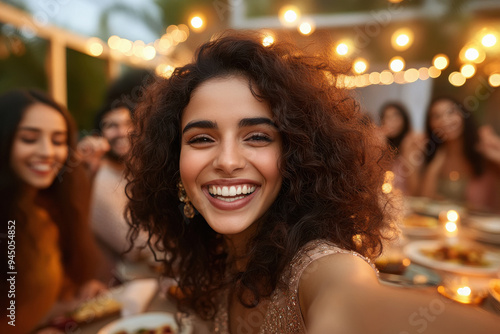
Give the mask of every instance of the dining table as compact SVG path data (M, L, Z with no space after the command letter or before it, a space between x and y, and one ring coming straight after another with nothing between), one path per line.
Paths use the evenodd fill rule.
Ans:
M402 214L398 225L399 235L384 247L384 253L375 263L380 271L379 278L381 283L401 289L415 289L432 293L439 293L453 302L460 302L466 307L478 307L500 316L500 215L472 212L462 206L452 203L419 198L405 198ZM149 262L131 262L121 261L116 268L117 274L126 285L135 282L157 282L150 295L136 291L135 295L144 299L141 309L132 313L164 312L179 316L176 300L167 293L169 287L175 285L175 281L161 277L158 271ZM476 251L483 256L489 256L483 265L470 265L430 256L424 252L426 247L434 251L440 247L462 249L468 249L472 252ZM104 327L123 318L123 312L75 325L69 333L96 334ZM210 323L190 315L187 319L191 328L190 332L198 334L210 333ZM498 295L491 294L491 286L493 282L498 284ZM456 230L449 232L446 228L449 222L454 222ZM461 290L470 289L470 294L465 296L457 295ZM475 293L478 298L473 299Z

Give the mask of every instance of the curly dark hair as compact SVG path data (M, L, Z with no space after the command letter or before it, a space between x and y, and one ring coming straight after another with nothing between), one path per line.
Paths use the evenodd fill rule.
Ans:
M436 103L443 101L449 101L457 108L461 115L464 123L463 132L463 151L465 154L467 160L472 167L473 172L475 176L479 176L483 174L485 167L485 162L483 156L476 150L479 140L478 128L471 112L466 109L464 105L454 98L449 96L440 96L433 99L429 105L426 115L425 124L428 141L427 146L429 150L429 153L426 157L426 164L430 163L434 157L438 149L444 142L432 131L430 124L430 118L432 109Z
M136 126L132 138L131 158L127 165L129 182L126 189L130 200L127 208L134 237L142 227L158 237L157 247L170 255L165 258L165 275L177 278L181 289L186 295L179 306L183 309L191 308L204 318L212 318L216 309L216 295L228 284L234 285L240 301L248 307L256 306L262 297L268 297L278 285L285 284L280 278L286 266L301 247L311 240L327 239L346 249L355 250L369 257L375 257L381 251L383 235L381 231L387 224L387 202L381 191L387 156L385 146L374 133L374 128L364 123L357 104L344 90L336 88L332 81L336 73L328 61L317 56L311 56L289 43L277 43L264 48L257 34L231 32L205 43L198 49L193 63L177 68L169 79L159 81L150 88L136 112ZM282 152L279 166L283 181L280 192L268 211L261 219L253 238L248 245L248 264L245 271L227 277L228 259L223 236L212 230L201 215L196 215L187 225L179 208L177 184L180 178L179 165L181 142L181 118L193 92L199 85L211 79L236 76L247 78L251 84L250 88L255 97L268 102L272 111L274 121L282 137ZM253 301L249 303L242 295L253 295Z
M411 130L411 124L408 112L405 106L398 102L389 102L384 104L380 111L380 120L384 120L385 114L389 108L394 108L399 114L403 120L403 127L400 133L395 136L396 137L391 138L387 138L388 143L392 149L398 152L401 143L405 137Z

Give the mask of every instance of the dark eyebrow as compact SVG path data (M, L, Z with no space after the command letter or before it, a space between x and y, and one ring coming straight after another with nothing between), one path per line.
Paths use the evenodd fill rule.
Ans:
M18 130L23 131L27 131L39 133L41 132L41 130L37 128L29 127L22 127ZM53 133L56 134L67 134L67 131L57 131Z
M244 127L257 125L264 124L269 125L275 128L277 128L276 124L270 119L268 118L262 117L258 117L260 118L247 118L241 119L239 123L239 127Z
M217 128L217 124L214 122L206 120L201 120L203 121L194 121L190 122L186 125L182 131L183 134L187 131L192 128L198 128L211 129L215 129Z

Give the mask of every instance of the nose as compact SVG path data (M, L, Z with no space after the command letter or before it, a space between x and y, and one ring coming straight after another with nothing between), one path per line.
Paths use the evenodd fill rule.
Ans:
M244 168L246 163L246 159L241 147L237 143L228 141L222 143L213 162L213 167L225 174L230 175Z
M121 124L118 129L119 135L120 137L124 137L128 136L130 128L130 126L129 125Z
M38 154L44 157L53 157L55 153L54 146L50 138L42 138L39 143L38 148Z

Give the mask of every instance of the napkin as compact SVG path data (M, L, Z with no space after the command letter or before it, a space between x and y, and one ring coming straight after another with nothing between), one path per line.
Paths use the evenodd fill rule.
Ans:
M122 308L121 313L122 317L134 315L145 312L148 306L158 290L158 283L157 279L151 278L149 279L139 279L125 283L122 287L116 288L113 292L113 297L122 304Z

